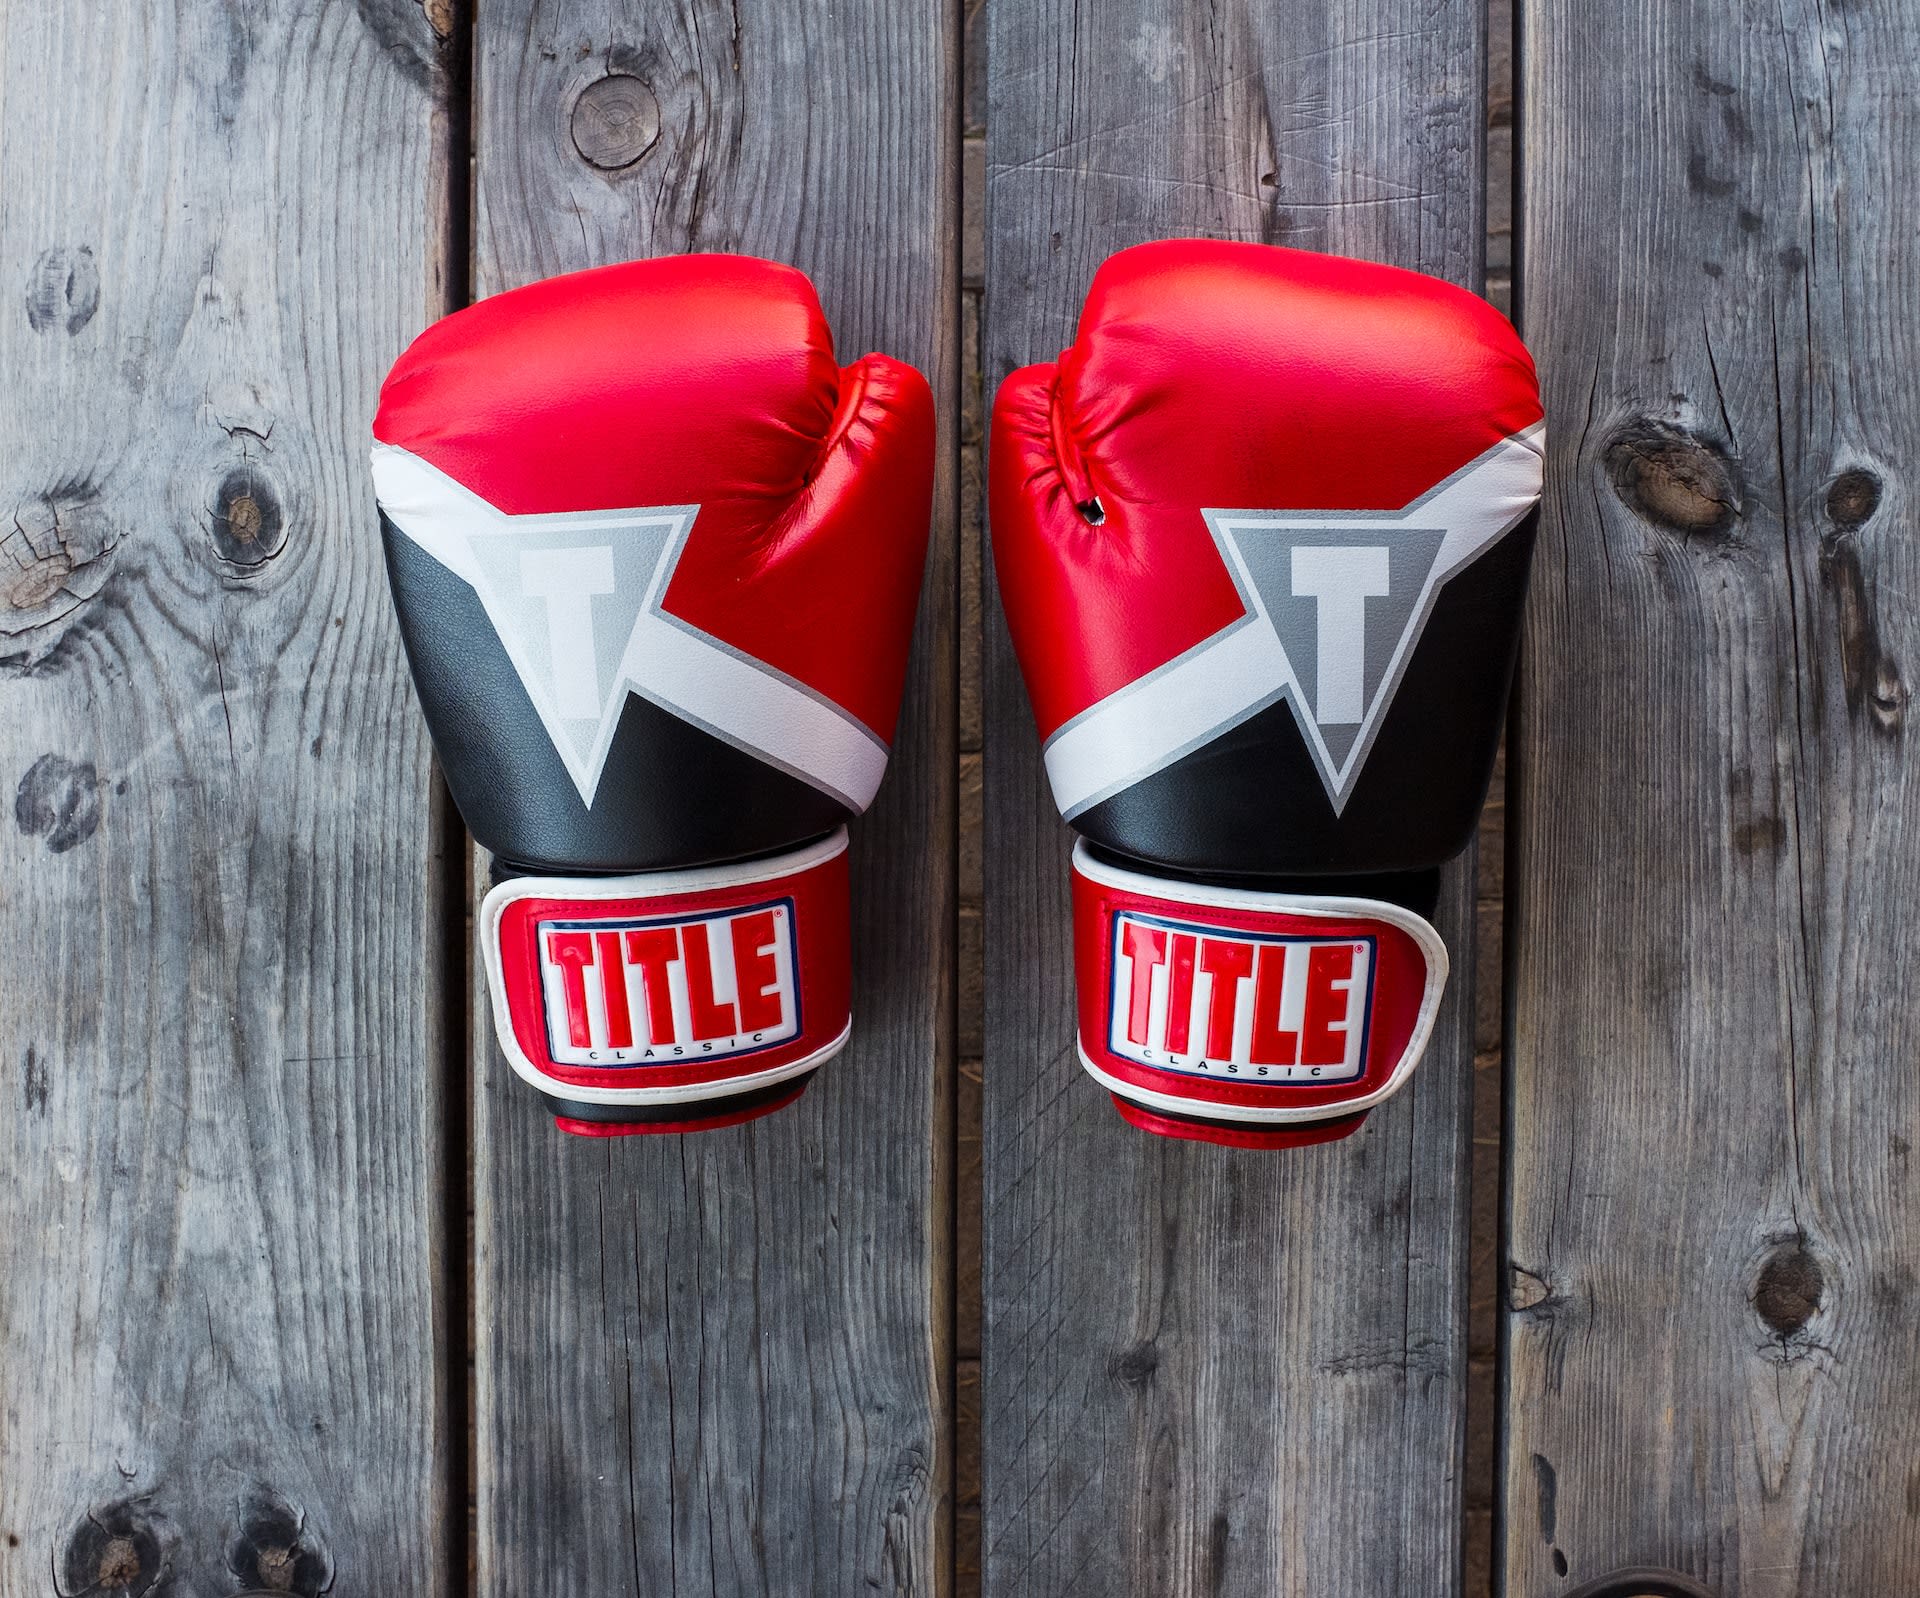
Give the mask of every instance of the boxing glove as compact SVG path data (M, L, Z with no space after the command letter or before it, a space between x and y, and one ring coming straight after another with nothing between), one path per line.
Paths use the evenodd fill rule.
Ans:
M392 591L415 683L451 793L475 839L495 856L478 932L499 1042L510 1065L546 1097L562 1129L593 1136L731 1125L786 1104L845 1042L850 1024L847 822L874 798L896 722L928 535L934 458L931 392L917 371L878 354L840 368L814 289L796 269L742 257L694 256L637 262L555 278L489 298L428 328L399 359L382 387L371 456Z
M1164 1135L1267 1148L1343 1136L1404 1081L1424 1049L1447 976L1447 950L1429 922L1440 865L1469 841L1490 776L1512 667L1541 479L1543 420L1532 362L1508 322L1482 301L1443 282L1393 268L1261 245L1177 240L1121 251L1097 271L1072 345L1057 362L1014 371L996 395L990 443L990 511L998 585L1060 810L1077 832L1072 885L1080 1058L1130 1122Z

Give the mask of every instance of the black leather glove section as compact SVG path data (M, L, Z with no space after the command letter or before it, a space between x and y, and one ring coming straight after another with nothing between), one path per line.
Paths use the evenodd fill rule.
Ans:
M1498 747L1518 643L1519 621L1537 526L1537 510L1442 588L1342 813L1336 816L1288 702L1276 703L1227 733L1078 816L1072 825L1087 839L1130 864L1164 874L1184 871L1209 881L1412 871L1436 867L1465 848L1474 833ZM1307 892L1355 891L1319 883Z
M714 1118L748 1118L780 1107L798 1097L816 1073L810 1072L750 1091L673 1104L649 1106L587 1103L544 1093L540 1095L555 1118L596 1125L677 1130Z
M584 805L474 590L381 517L389 574L417 691L453 798L475 839L513 868L532 874L613 874L716 863L790 848L829 831L851 817L839 801L638 696L629 694L590 809ZM415 637L434 640L432 649L415 649Z

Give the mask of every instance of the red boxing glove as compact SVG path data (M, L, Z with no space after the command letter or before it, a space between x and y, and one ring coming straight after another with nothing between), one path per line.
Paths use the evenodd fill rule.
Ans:
M989 472L998 582L1061 810L1077 831L1074 895L1082 1061L1132 1122L1171 1135L1261 1148L1342 1136L1403 1082L1424 1048L1447 974L1446 949L1428 922L1440 864L1469 841L1491 772L1511 670L1539 497L1544 428L1533 364L1508 322L1482 301L1446 283L1393 268L1259 245L1180 240L1121 251L1096 273L1072 349L1008 377L995 399Z
M934 437L931 391L915 370L877 354L841 369L813 287L793 268L742 257L696 256L638 262L556 278L490 298L427 329L391 370L374 426L373 472L401 630L449 787L475 837L495 855L496 885L482 911L481 943L503 1052L572 1132L676 1131L733 1123L786 1103L844 1042L851 1022L845 822L868 806L882 776L899 706L929 529Z

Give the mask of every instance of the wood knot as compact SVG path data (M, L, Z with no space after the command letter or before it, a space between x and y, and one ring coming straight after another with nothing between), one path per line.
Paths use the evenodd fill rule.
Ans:
M48 851L55 854L67 852L93 836L101 817L100 784L95 766L89 762L74 762L52 753L41 756L26 772L17 788L14 807L15 822L23 834L43 837Z
M5 602L15 610L28 611L47 605L65 586L74 569L73 560L62 550L36 559L14 575L4 588Z
M1879 505L1882 485L1875 473L1856 467L1840 473L1829 486L1826 498L1827 515L1836 528L1846 531L1857 529L1871 517Z
M1784 1339L1800 1331L1819 1309L1825 1284L1820 1264L1802 1241L1796 1239L1778 1245L1763 1262L1752 1298L1753 1309L1770 1331Z
M1731 836L1736 851L1743 856L1750 857L1763 854L1776 855L1783 849L1787 836L1785 826L1777 816L1763 814L1733 825Z
M282 1495L264 1484L254 1484L238 1504L239 1531L228 1553L228 1568L244 1589L256 1593L292 1593L304 1598L315 1598L332 1585L333 1569L330 1554L305 1521L304 1515Z
M1868 699L1868 707L1874 723L1883 733L1895 733L1901 729L1911 693L1899 675L1894 663L1883 656L1877 663Z
M258 542L263 516L259 503L248 494L241 494L228 503L226 519L228 533L235 542L251 546Z
M138 1549L130 1537L121 1536L110 1539L102 1550L98 1566L97 1585L106 1589L124 1589L131 1586L141 1573L141 1562Z
M1545 1274L1526 1268L1517 1261L1509 1260L1507 1264L1507 1304L1512 1313L1533 1319L1550 1321L1568 1305L1568 1297L1552 1283Z
M62 328L70 337L80 332L94 317L100 300L100 277L94 252L88 245L72 249L58 247L42 251L33 265L26 297L26 311L30 327L39 334Z
M274 1546L260 1549L258 1553L258 1569L260 1579L265 1589L271 1591L290 1591L297 1564L296 1549Z
M587 85L575 102L571 116L571 137L580 157L599 170L616 170L635 164L656 141L662 128L658 100L644 82L629 74L617 73L604 76Z
M104 512L97 489L88 482L65 482L47 494L16 502L10 516L0 511L0 576L0 661L34 666L51 654L72 623L60 626L103 590L112 569L112 555L120 533Z
M218 487L209 529L221 559L244 572L252 571L279 554L285 543L284 519L279 500L266 476L254 466L241 466L228 472Z
M1145 1339L1110 1357L1107 1364L1107 1373L1110 1379L1128 1387L1139 1388L1151 1382L1160 1361L1160 1353L1153 1339Z
M94 1507L70 1533L61 1557L61 1591L77 1594L141 1594L153 1591L166 1573L177 1537L162 1517L153 1512L147 1499L122 1499Z
M1744 511L1738 463L1715 445L1683 429L1646 417L1622 425L1607 443L1603 458L1609 479L1619 500L1643 520L1683 536L1726 536Z

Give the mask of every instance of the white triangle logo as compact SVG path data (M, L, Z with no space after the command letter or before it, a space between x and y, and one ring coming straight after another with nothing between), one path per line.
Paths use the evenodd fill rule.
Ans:
M618 514L605 520L528 518L471 535L467 541L475 572L474 587L542 721L586 802L590 804L630 687L624 665L640 634L643 615L655 609L694 518L695 507L673 507Z
M629 692L837 798L856 814L866 808L884 771L888 748L874 733L827 696L666 610L663 599L699 512L695 505L508 515L407 450L376 443L371 464L380 506L396 528L473 588L584 805L591 807Z

